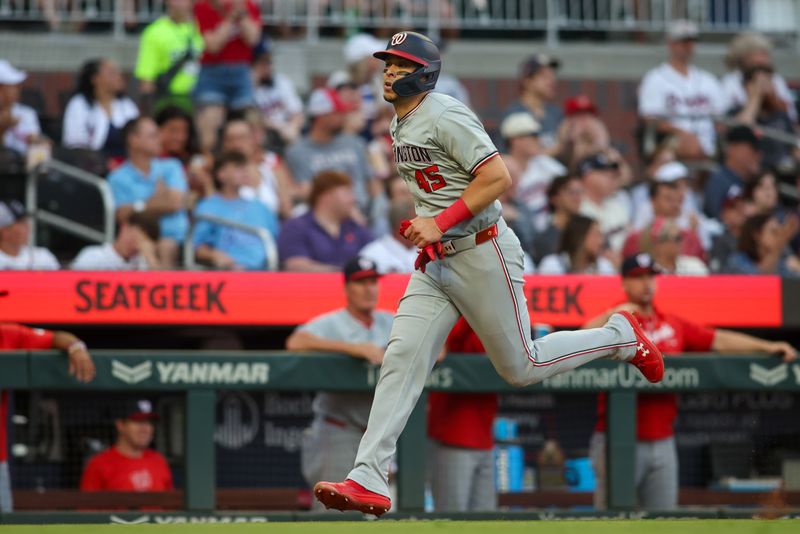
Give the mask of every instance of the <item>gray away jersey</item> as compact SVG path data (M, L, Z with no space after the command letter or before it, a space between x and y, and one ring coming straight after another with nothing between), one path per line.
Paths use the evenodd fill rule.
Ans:
M297 328L302 331L306 331L320 338L353 343L371 343L385 349L388 344L393 318L391 313L376 310L373 315L373 322L369 328L357 320L344 308L317 317ZM372 401L372 393L346 393L318 392L312 406L314 414L333 417L359 428L366 428Z
M473 173L484 163L495 156L498 152L476 115L466 106L452 97L438 93L428 93L416 107L400 120L395 116L390 127L395 159L400 174L406 182L414 197L417 216L434 217L458 200L474 177ZM471 219L448 230L444 236L450 239L470 235L495 223L501 215L501 204L496 199L492 204Z

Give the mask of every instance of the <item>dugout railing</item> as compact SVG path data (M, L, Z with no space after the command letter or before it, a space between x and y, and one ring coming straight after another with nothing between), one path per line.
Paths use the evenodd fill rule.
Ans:
M282 352L204 352L100 350L93 352L98 374L91 384L81 384L69 376L63 355L52 352L5 352L0 359L0 389L122 393L151 392L181 392L185 400L185 450L183 508L188 513L212 512L216 509L215 452L214 443L216 394L218 390L327 391L367 392L374 389L380 368L349 357L332 354L305 354ZM663 382L657 385L648 384L632 366L619 362L600 361L525 389L555 393L608 392L608 436L607 457L609 509L615 512L629 512L635 509L634 477L636 397L638 391L681 392L717 391L800 392L800 363L785 363L776 358L753 355L727 356L688 354L670 358ZM426 444L425 424L426 394L424 392L398 444L398 512L415 514L424 511ZM436 366L428 382L428 390L455 392L505 392L518 391L506 384L494 371L487 358L475 356L448 357ZM101 522L141 517L141 512L105 512L94 515L92 521ZM38 521L35 514L15 512L0 518L0 522ZM273 508L265 501L263 509Z

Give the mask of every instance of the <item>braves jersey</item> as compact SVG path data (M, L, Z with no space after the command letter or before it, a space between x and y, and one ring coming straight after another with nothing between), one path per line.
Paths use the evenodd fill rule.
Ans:
M466 106L452 97L438 93L428 93L416 107L400 119L395 116L390 126L395 160L400 174L409 186L415 201L416 215L424 217L434 217L458 200L481 166L499 153L476 115ZM449 229L445 234L445 238L452 239L473 234L494 224L501 216L501 203L496 201L470 219Z
M648 72L643 79L639 88L639 115L644 116L671 117L670 122L676 127L690 132L696 135L705 153L710 155L715 153L716 132L714 128L713 116L724 114L724 97L720 84L712 74L693 66L689 66L688 75L684 76L666 62Z

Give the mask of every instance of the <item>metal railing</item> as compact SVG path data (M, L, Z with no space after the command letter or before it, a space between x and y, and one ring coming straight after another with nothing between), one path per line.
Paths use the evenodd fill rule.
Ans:
M274 239L270 232L262 228L247 225L219 217L203 214L194 214L192 223L183 244L183 261L185 269L194 270L203 268L197 264L195 256L195 249L192 237L194 228L197 222L203 221L218 225L225 226L254 235L260 239L265 253L268 271L278 271L278 256L277 247Z
M669 21L681 18L695 20L703 33L729 33L752 29L773 35L790 36L797 42L800 13L800 0L489 0L257 0L265 24L275 26L306 27L308 40L316 40L321 27L345 28L349 30L381 28L420 28L437 37L441 30L523 30L544 31L550 45L557 44L559 31L662 33ZM164 0L86 0L79 9L59 0L44 0L40 2L25 2L18 0L0 0L0 19L11 21L45 21L52 25L54 20L70 21L79 24L98 22L111 24L117 37L124 34L125 26L149 22L164 12Z
M79 168L68 165L57 160L48 160L35 168L27 175L25 191L26 205L28 212L32 214L31 220L30 245L36 245L36 227L39 222L49 225L92 242L109 243L114 240L115 230L114 205L111 189L108 183L103 179ZM61 177L73 180L89 186L97 190L102 200L104 218L102 231L59 215L38 206L38 183L40 178L47 175L50 170L58 172Z

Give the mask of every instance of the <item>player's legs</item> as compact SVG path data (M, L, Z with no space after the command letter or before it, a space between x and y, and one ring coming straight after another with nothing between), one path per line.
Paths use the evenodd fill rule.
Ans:
M459 512L468 511L475 473L477 467L473 450L448 446L434 441L431 468L433 472L431 488L433 496L435 510L445 512Z
M13 506L9 471L7 462L0 462L0 513L9 513L13 511Z
M476 468L473 479L468 511L495 511L497 508L497 499L495 481L495 473L494 450L477 450L473 452L476 458Z
M589 454L594 472L595 478L595 488L593 498L593 502L595 510L605 510L607 506L606 487L607 482L606 477L606 452L605 433L595 432L590 439Z
M355 460L356 453L362 434L361 430L350 426L343 427L326 421L317 415L308 431L302 444L301 457L301 469L306 480L312 485L321 480L340 480L344 478L352 467ZM313 500L311 510L316 511L323 511L324 507L318 501Z
M532 384L600 358L630 359L635 355L637 341L632 327L624 317L615 314L604 327L579 331L557 332L531 342L529 314L523 288L523 253L517 237L508 228L495 239L445 259L444 263L451 268L453 281L448 293L481 340L497 372L509 383L519 387Z
M640 480L637 480L637 490L639 505L646 510L672 510L678 507L678 461L674 438L671 437L663 440L647 442L647 469Z
M405 294L398 306L375 393L367 428L360 444L354 468L347 477L373 492L389 497L388 478L389 461L396 449L396 443L415 405L447 336L459 317L459 312L441 288L443 268L435 262L429 266L426 274L413 273Z

